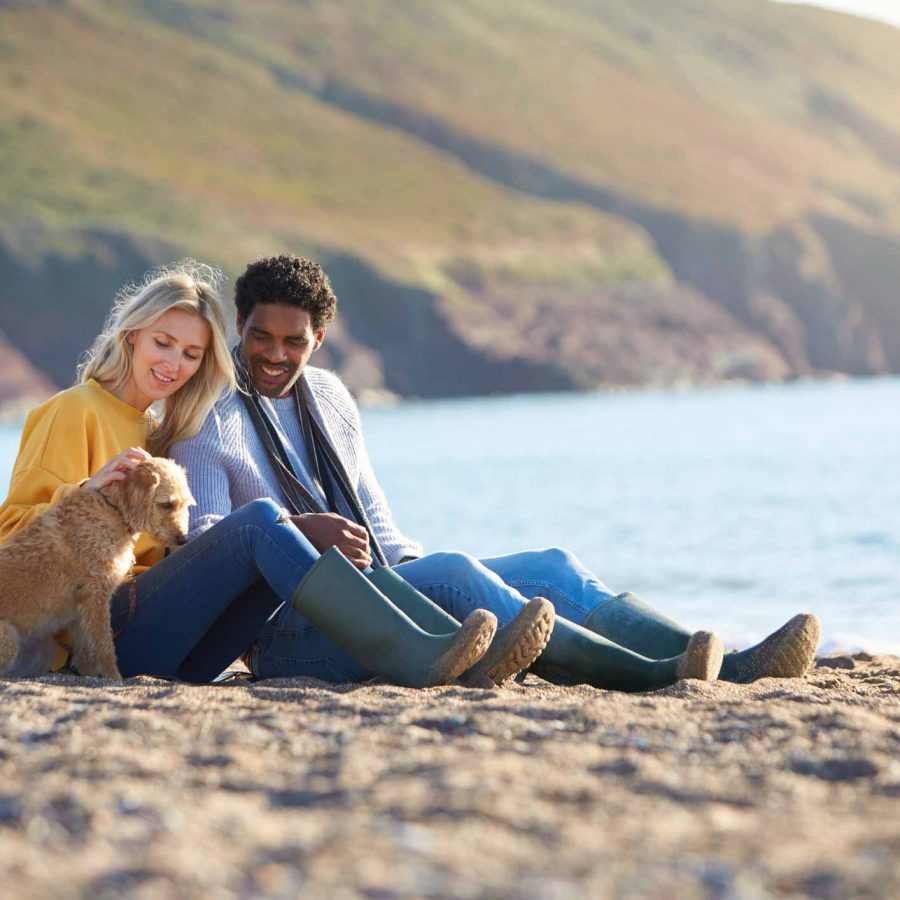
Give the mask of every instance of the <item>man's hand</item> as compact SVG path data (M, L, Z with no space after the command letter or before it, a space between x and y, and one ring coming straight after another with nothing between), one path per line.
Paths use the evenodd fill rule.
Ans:
M331 512L291 516L291 521L320 553L333 546L338 548L344 556L358 568L363 569L371 566L372 562L367 531L361 526L337 514Z

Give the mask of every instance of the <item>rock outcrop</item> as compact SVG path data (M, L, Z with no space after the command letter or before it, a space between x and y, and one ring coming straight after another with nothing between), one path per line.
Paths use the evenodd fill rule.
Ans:
M0 331L0 373L0 419L21 415L30 408L46 399L55 391L55 387L48 377L34 366L26 357L10 344L5 335Z

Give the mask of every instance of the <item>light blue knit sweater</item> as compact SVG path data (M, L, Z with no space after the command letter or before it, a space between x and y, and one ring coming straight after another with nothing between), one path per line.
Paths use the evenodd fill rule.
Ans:
M257 498L269 497L286 506L286 500L269 459L240 397L233 395L219 400L196 437L172 446L170 456L187 469L189 484L198 504L191 509L190 537L195 537L235 509ZM348 390L336 375L323 369L307 366L305 370L306 394L310 411L328 436L356 489L377 538L390 566L405 558L423 555L422 545L406 537L396 526L386 499L373 471L365 445L358 409ZM309 476L309 462L296 405L292 397L274 400L264 399L297 474L308 490L321 497ZM351 519L350 512L339 498L339 512ZM326 500L321 498L322 509L327 508Z

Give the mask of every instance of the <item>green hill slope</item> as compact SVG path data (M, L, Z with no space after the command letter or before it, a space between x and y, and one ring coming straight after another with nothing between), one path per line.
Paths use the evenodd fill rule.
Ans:
M0 330L61 385L70 382L75 358L95 334L117 286L152 264L186 254L216 262L235 274L250 257L285 250L315 254L331 272L344 310L325 357L356 386L424 396L739 377L778 378L826 369L860 373L900 370L900 307L895 301L900 197L900 31L874 23L761 0L640 2L577 0L336 2L72 1L3 3L0 12Z

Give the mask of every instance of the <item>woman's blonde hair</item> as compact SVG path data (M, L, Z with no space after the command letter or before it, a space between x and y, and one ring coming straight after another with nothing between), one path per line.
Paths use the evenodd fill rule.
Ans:
M211 339L196 373L179 389L162 403L162 415L148 437L147 449L154 455L164 455L174 443L191 437L198 432L216 400L223 392L234 388L234 372L226 337L226 320L219 289L223 276L217 269L191 260L185 260L172 265L151 270L138 285L127 285L120 290L103 330L78 366L78 381L83 382L93 378L115 389L125 384L131 373L133 346L127 339L130 333L150 326L162 315L173 308L200 315L210 326Z

